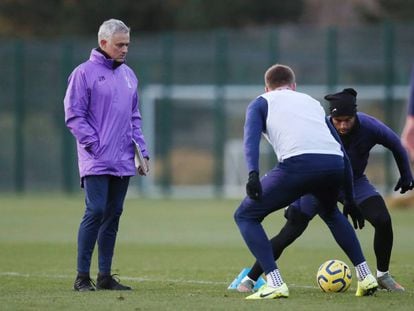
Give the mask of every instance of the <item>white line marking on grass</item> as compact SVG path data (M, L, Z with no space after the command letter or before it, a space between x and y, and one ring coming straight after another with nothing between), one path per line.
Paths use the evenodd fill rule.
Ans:
M180 284L190 284L213 285L224 285L228 286L231 282L219 281L193 280L177 279L160 279L154 278L138 277L122 276L122 279L137 282L160 282ZM55 275L41 274L29 274L17 272L0 272L0 276L14 277L29 278L37 278L60 279L74 279L75 276L54 274ZM297 288L312 289L318 289L318 287L312 286L301 285L289 284L289 287Z
M231 282L219 281L193 280L177 279L162 279L142 277L136 277L122 276L122 279L137 282L159 282L181 284L188 284L211 285L224 285L227 287ZM52 274L54 275L35 273L36 274L31 274L16 272L0 272L0 276L22 278L36 278L59 279L74 279L74 275L68 275ZM287 285L291 288L310 289L319 289L319 286L301 285L297 285L292 283ZM348 289L352 291L357 289L352 286ZM406 293L412 293L412 291L407 291L406 289ZM380 292L386 290L379 290Z
M122 276L122 280L123 279L136 282L159 282L181 284L188 284L211 285L225 285L226 288L231 282L219 281L191 280L179 279L161 279L141 277L134 277ZM62 275L56 274L52 275L35 273L37 274L31 274L16 272L0 272L0 277L32 278L62 279L74 279L74 275ZM289 288L312 289L319 289L319 287L317 286L289 284ZM351 286L349 290L353 291L357 289ZM407 291L406 289L405 293L412 293L412 291ZM386 290L377 290L380 292Z
M156 282L179 283L202 284L215 285L228 284L225 282L208 281L198 280L173 279L158 279L154 278L136 277L122 276L122 279L139 282ZM56 279L71 279L75 276L63 275L58 275L36 274L28 274L16 272L0 272L0 276L18 277L31 278L41 277L45 278Z

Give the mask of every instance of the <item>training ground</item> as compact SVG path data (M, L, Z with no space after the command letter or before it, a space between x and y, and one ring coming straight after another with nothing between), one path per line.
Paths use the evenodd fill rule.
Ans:
M351 287L347 292L338 294L321 293L314 278L320 264L328 259L340 259L350 264L349 260L337 246L324 224L317 218L310 224L308 230L282 256L278 262L282 275L290 290L290 298L281 300L261 301L246 301L243 294L226 290L228 286L241 269L252 264L252 257L245 246L233 220L233 213L238 204L239 200L207 200L127 199L118 237L112 272L117 273L124 283L135 288L130 292L111 292L105 291L85 293L73 292L72 287L76 271L76 242L77 230L83 211L83 197L77 196L39 195L17 197L4 195L0 198L0 310L7 310L336 310L414 310L414 249L413 245L414 209L394 207L390 210L394 227L394 249L391 264L391 273L408 290L401 294L380 291L372 297L355 298L356 280L354 276ZM368 223L365 229L357 232L369 264L375 270L372 244L373 230ZM271 215L264 223L268 234L276 234L284 223L283 210ZM93 258L92 277L97 274L96 257Z

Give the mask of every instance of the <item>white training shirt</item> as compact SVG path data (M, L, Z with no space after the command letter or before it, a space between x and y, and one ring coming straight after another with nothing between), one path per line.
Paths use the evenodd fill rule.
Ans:
M268 102L268 110L266 122L266 131L265 136L273 147L279 162L291 157L303 154L330 154L343 156L340 145L332 135L325 121L325 111L319 102L308 95L288 89L282 89L264 93L261 96Z

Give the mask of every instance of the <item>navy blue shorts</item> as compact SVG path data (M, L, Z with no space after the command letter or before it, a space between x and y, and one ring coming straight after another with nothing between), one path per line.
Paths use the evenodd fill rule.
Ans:
M376 196L381 196L376 189L369 181L365 175L364 175L354 180L354 186L355 202L359 205L367 199ZM310 195L305 195L298 200L291 204L290 208L299 209L302 213L307 215L311 219L320 212L319 202L314 196ZM340 191L337 200L338 201L343 203L344 199L343 191Z
M242 202L235 215L236 218L262 221L269 214L287 206L304 195L310 193L314 195L322 205L324 209L332 211L337 208L337 200L339 193L344 181L344 162L342 156L318 154L306 154L298 156L292 157L279 164L265 175L261 180L263 193L261 201L256 201L246 197Z

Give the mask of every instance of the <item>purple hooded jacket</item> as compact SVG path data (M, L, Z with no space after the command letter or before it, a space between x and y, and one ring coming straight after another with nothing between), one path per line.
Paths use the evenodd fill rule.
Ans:
M81 178L88 175L102 175L107 174L117 176L132 176L136 174L134 159L134 150L133 139L139 144L145 157L149 157L141 128L141 117L138 107L138 94L137 89L138 81L131 68L124 64L113 69L113 59L108 59L101 53L94 49L91 53L89 60L79 65L71 74L68 80L68 86L64 100L65 120L67 126L76 139L77 143L79 172Z

